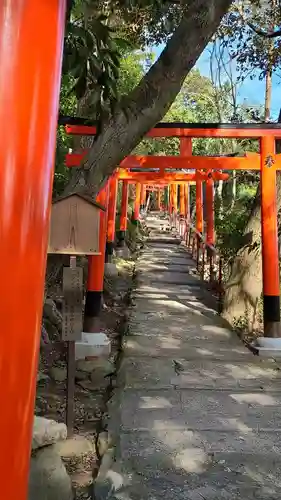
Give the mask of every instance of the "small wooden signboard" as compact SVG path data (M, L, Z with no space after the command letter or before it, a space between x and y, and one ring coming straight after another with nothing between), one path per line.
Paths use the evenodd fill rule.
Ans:
M83 327L83 319L82 310L83 304L82 300L83 282L83 272L82 268L76 267L65 267L63 270L63 294L64 298L63 303L63 316L62 339L64 341L76 341L80 340Z
M83 290L83 268L76 268L76 256L70 256L70 267L63 268L63 292L64 296L63 305L63 317L62 340L67 342L67 386L66 409L66 422L69 437L73 434L75 413L75 363L75 341L80 340L83 326L82 304Z

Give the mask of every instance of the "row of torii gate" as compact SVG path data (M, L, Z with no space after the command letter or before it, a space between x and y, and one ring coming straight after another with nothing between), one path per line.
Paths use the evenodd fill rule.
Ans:
M1 448L0 461L2 498L6 500L26 500L27 496L32 431L41 327L48 237L51 206L61 74L67 0L1 0L0 5L0 123L2 144L0 150L0 306L0 436ZM251 169L260 170L261 181L263 283L264 317L265 335L272 337L280 334L280 304L276 193L276 170L280 170L280 156L275 154L275 138L281 138L281 125L268 124L243 126L219 125L159 124L148 133L148 137L182 137L182 147L191 148L186 138L199 137L254 138L260 141L260 155L237 158L199 159L182 150L180 156L174 158L128 157L120 165L119 176L134 176L133 167L142 168L141 175L145 175L145 183L150 183L149 172L143 174L145 167L158 168L157 162L163 162L159 168L170 169L192 169L205 172L238 169L247 170ZM168 183L186 183L188 179L177 177L173 174ZM96 132L92 127L75 131L78 135ZM99 196L106 206L106 197L104 189ZM140 182L140 178L132 177L133 182ZM109 202L108 215L113 206Z
M147 185L161 189L165 186L169 186L169 203L167 208L171 214L178 211L189 226L189 183L196 183L196 230L198 235L202 235L204 229L202 183L206 182L206 245L211 246L215 245L214 211L214 181L227 180L229 175L226 171L237 170L251 170L260 171L261 189L261 225L263 280L264 336L269 337L280 337L280 291L276 191L276 171L281 169L281 155L275 153L275 139L281 137L281 129L279 124L247 124L235 125L167 123L160 123L148 133L146 137L178 137L180 141L180 154L176 156L128 156L123 160L99 195L98 201L107 205L107 189L109 188L107 245L111 253L115 238L114 223L116 203L117 182L122 182L122 197L120 225L121 241L123 241L127 226L127 215L128 183L136 184L134 207L134 218L138 221L140 208L144 199L144 191L142 186ZM192 156L192 138L208 138L251 138L258 139L260 143L260 153L246 153L240 157L228 157ZM66 132L72 135L95 135L96 131L95 126L83 125L80 120L73 119L71 123L66 125ZM97 266L101 269L103 256L91 256L93 273L93 281L89 280L87 298L96 290L102 291L103 278L100 274L98 285L94 270ZM69 153L66 158L66 166L78 168L87 152ZM180 186L180 203L178 208L178 186ZM106 228L103 239L106 240ZM182 170L194 171L187 173Z

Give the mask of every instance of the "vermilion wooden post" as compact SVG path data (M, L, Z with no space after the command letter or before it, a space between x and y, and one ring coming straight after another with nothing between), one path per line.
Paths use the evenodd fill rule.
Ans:
M201 233L203 233L203 201L202 184L202 180L198 179L196 179L196 229Z
M180 152L181 156L191 156L192 154L192 138L190 137L181 137L180 140Z
M122 190L121 205L120 224L118 238L118 246L123 247L125 246L125 242L127 227L128 205L128 190L129 184L126 180L122 182Z
M178 208L178 185L176 184L172 184L172 200L173 212L177 214Z
M136 183L135 190L134 210L133 215L133 220L136 224L137 223L139 222L140 214L140 210L141 192L141 185L140 183Z
M190 192L189 185L187 182L184 186L184 194L185 210L185 214L187 221L188 222L189 222L190 216Z
M173 184L170 184L168 187L168 211L170 216L172 216L172 210L173 212L172 205L172 198Z
M163 211L166 212L167 212L168 207L167 202L168 186L166 185L167 186L163 186L162 197L163 195L162 201Z
M185 184L180 184L179 189L180 200L179 201L179 211L180 217L179 228L179 232L181 237L184 237L186 229L185 214Z
M115 242L115 230L116 212L117 196L118 180L116 176L112 176L109 182L109 189L108 206L107 229L106 255L105 262L111 262L113 257Z
M203 199L202 182L203 181L198 178L196 180L196 227L197 231L201 234L203 234ZM198 233L197 236L197 254L196 258L197 262L197 268L198 270L199 263L201 243L201 238Z
M261 169L260 173L261 177L261 224L262 246L263 284L264 334L265 337L281 337L280 324L280 290L279 267L278 242L277 219L276 188L276 172L274 166L275 141L274 137L261 137Z
M206 180L206 234L207 232L206 237L207 243L211 244L209 245L214 245L215 241L214 224L214 182L211 174L209 174L207 179Z
M143 209L145 208L146 198L146 186L145 184L141 184L141 199L140 208Z
M108 183L100 192L97 197L97 201L100 205L105 207L105 211L100 211L99 243L99 255L93 255L88 257L88 273L87 288L84 318L84 331L89 333L94 332L99 328L98 319L101 311L102 303L104 278L105 258L106 243L107 221L108 191Z
M192 156L192 138L190 137L181 137L180 140L180 155L183 156ZM190 188L188 183L184 185L184 214L187 220L187 222L189 222L190 214Z
M161 209L161 189L159 186L156 192L157 206L157 210L160 211Z
M180 212L180 216L184 217L185 215L185 186L184 184L180 184L180 208L179 206Z
M42 314L48 233L51 199L62 58L66 4L65 0L0 0L0 125L2 146L0 152L0 299L0 407L0 431L1 453L0 457L1 483L1 498L8 500L26 500L28 482L35 395Z
M175 228L177 226L177 222L178 204L178 185L176 184L172 184L172 224Z

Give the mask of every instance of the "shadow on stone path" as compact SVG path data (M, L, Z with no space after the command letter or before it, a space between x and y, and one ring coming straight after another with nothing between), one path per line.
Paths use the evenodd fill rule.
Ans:
M281 412L280 369L274 361L261 361L247 350L235 335L224 327L213 309L205 305L206 291L193 273L194 263L176 239L171 244L171 236L167 241L159 229L160 221L151 215L146 222L152 229L150 239L137 263L138 279L130 325L130 333L125 342L123 359L114 396L109 407L109 430L115 442L113 463L106 455L95 489L95 499L146 500L222 500L247 499L274 500L281 497Z

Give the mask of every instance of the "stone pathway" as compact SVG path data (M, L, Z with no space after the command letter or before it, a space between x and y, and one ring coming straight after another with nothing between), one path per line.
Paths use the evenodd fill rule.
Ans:
M95 500L107 498L125 500L225 500L244 499L274 500L281 497L281 410L280 369L274 361L262 361L250 353L232 332L226 329L214 310L206 305L206 292L194 274L194 263L176 238L172 239L159 231L160 221L150 216L146 222L152 229L152 235L137 264L139 276L129 334L126 339L123 358L117 382L117 387L109 411L109 429L116 440L115 459L109 470L104 467L96 493Z

